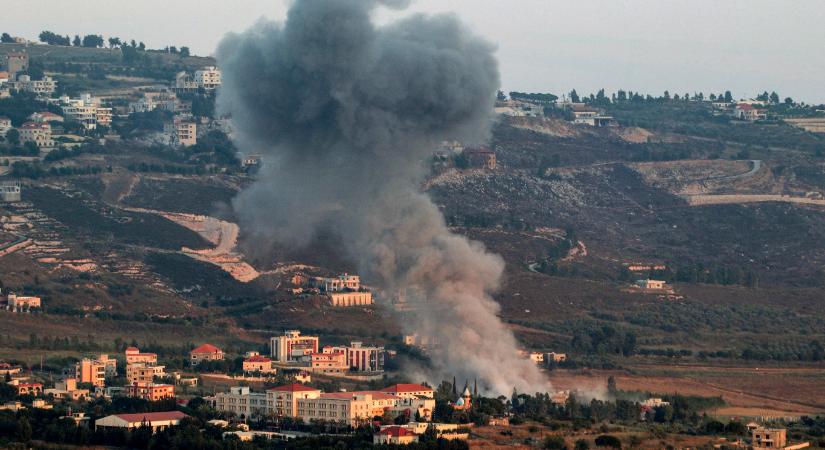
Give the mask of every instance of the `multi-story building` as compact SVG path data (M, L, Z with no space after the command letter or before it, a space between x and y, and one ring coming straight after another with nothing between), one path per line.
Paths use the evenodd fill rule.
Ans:
M149 401L158 401L175 397L174 386L167 384L145 383L135 383L124 387L124 394L129 397L140 398Z
M56 399L63 399L75 401L82 400L90 396L90 391L87 389L77 389L77 378L67 378L63 380L55 383L55 388L51 389L46 389L44 392L45 395L49 395Z
M127 381L129 384L140 383L150 383L154 382L155 378L165 376L165 366L152 365L145 363L133 363L131 364L127 364L126 371Z
M340 292L330 292L325 295L327 297L331 306L336 307L342 307L361 306L372 305L373 303L372 293L369 291L344 291Z
M41 298L34 296L19 296L13 293L9 293L5 298L6 308L14 312L30 311L33 309L41 307ZM17 201L19 201L19 183L17 189L18 196Z
M194 72L194 80L198 87L208 91L216 89L221 83L221 71L213 66L207 66L200 70Z
M271 337L271 355L274 360L281 363L305 362L309 360L312 353L317 353L319 349L319 338L316 336L301 336L301 332L297 330L290 330L285 332L283 336Z
M217 393L214 397L207 399L216 410L235 414L239 417L246 419L256 417L263 417L267 415L267 394L252 392L249 387L232 387L228 393Z
M157 354L153 353L143 353L136 347L131 347L125 348L125 358L127 364L142 363L152 365L157 363Z
M318 398L321 394L320 390L299 384L291 384L272 388L266 390L266 397L267 401L266 405L268 413L278 416L297 417L298 405L299 399Z
M402 415L406 416L409 420L417 419L423 421L431 421L433 412L435 408L434 391L430 387L418 384L398 384L382 389L381 391L396 397L397 401L395 405L391 410L394 416Z
M100 99L92 96L91 94L86 93L75 99L65 96L60 97L59 101L62 106L63 112L67 119L73 120L79 122L88 130L96 129L97 126L110 126L112 118L112 109L107 107L102 107Z
M90 383L94 386L105 386L105 381L106 377L115 377L117 374L117 360L102 354L96 359L85 358L75 364L75 377L79 383Z
M197 144L197 124L190 118L176 116L171 123L164 124L164 133L168 136L168 140L171 145L180 146L191 146Z
M203 361L218 360L224 360L224 354L222 350L210 344L204 344L190 351L190 365L195 366Z
M158 109L174 112L178 110L179 102L175 93L164 90L159 91L154 91L144 92L142 98L136 102L129 103L129 113L143 113L152 111Z
M419 384L395 384L381 390L382 392L393 395L399 398L405 399L424 398L434 398L434 392L431 387Z
M271 373L275 373L277 371L272 366L272 360L268 357L257 355L252 355L244 360L242 364L243 371L248 372L258 372L267 374Z
M176 73L174 87L175 91L179 93L190 92L196 92L199 87L197 83L191 75L184 71Z
M39 80L34 80L28 75L19 75L15 83L9 83L18 90L31 92L42 97L48 97L55 93L57 86L57 81L48 75Z
M54 141L52 138L51 124L43 122L39 123L35 122L26 122L19 128L20 140L22 142L34 142L39 148L50 147L54 147Z
M323 420L344 423L354 426L370 421L374 416L382 416L384 412L393 408L397 400L394 396L377 391L362 391L356 392L323 393L318 396L297 399L297 416L308 422L315 420Z
M324 347L323 353L336 353L341 352L345 354L345 360L347 365L351 371L364 372L378 372L383 371L386 351L383 347L371 346L364 346L362 342L351 342L350 346L332 346Z
M346 361L346 356L344 352L336 352L322 353L312 353L311 358L310 367L312 372L327 374L344 374L348 369Z
M13 80L19 72L27 72L29 65L28 53L24 52L8 52L3 59L3 66L5 70L9 74L9 78Z

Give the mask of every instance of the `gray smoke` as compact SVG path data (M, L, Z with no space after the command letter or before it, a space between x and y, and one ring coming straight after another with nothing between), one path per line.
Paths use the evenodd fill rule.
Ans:
M495 393L508 393L514 386L521 391L549 391L550 385L533 363L517 355L515 338L497 317L499 306L490 296L498 289L504 265L500 257L486 252L482 245L450 232L436 206L419 189L430 154L444 138L478 143L488 138L492 104L500 81L493 46L467 31L453 15L414 15L387 26L375 27L370 16L377 5L404 8L406 1L324 0L298 0L293 4L283 25L263 21L244 33L225 37L218 50L218 60L224 76L218 99L219 110L232 116L236 142L245 153L262 153L266 162L257 181L236 198L233 204L244 229L259 241L303 246L323 227L334 229L342 247L359 263L363 277L387 292L404 292L417 311L403 320L405 331L433 337L441 344L433 355L434 368L426 373L432 382L454 374L460 378L476 378Z

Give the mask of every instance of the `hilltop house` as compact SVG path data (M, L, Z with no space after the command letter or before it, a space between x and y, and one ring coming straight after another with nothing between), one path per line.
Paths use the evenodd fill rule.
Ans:
M19 129L20 136L20 142L33 142L40 148L49 148L54 147L55 144L52 138L52 132L51 125L46 122L30 122L32 121L24 123Z
M767 117L765 110L752 104L744 103L739 103L733 109L732 114L735 119L750 121L762 120Z
M210 344L204 344L190 351L190 365L195 366L204 361L224 360L224 354L222 350L215 346Z

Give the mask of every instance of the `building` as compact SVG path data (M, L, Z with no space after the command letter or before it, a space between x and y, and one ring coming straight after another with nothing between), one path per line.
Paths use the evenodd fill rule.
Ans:
M738 103L733 109L732 114L735 119L749 121L764 120L767 116L765 110L757 107L749 103Z
M25 52L8 52L2 60L4 69L8 74L10 79L15 79L18 73L28 71L29 63L28 54Z
M96 359L85 358L75 364L75 377L79 383L89 383L95 386L105 386L105 379L108 377L113 377L117 376L117 360L110 358L107 355L103 354Z
M351 371L360 372L378 372L383 371L386 351L383 347L368 346L364 346L362 342L351 342L350 346L328 346L323 349L323 353L344 353L346 363Z
M750 430L752 439L751 446L752 450L796 450L809 447L811 443L805 442L796 444L788 445L787 432L785 428L768 428L759 426L753 427L747 426Z
M234 414L238 417L245 419L262 417L266 416L268 411L267 404L267 394L252 392L249 387L232 387L229 392L218 393L213 397L208 400L216 410Z
M540 352L530 352L528 356L529 359L533 362L537 364L544 364L545 362L545 354Z
M60 98L63 113L67 119L81 123L86 130L93 130L100 126L110 126L112 118L112 109L107 107L102 107L100 99L88 94L83 94L78 98L74 99L64 96Z
M64 122L64 118L57 114L47 111L42 111L40 112L36 112L30 115L28 119L34 122Z
M77 389L77 378L67 378L63 380L56 382L54 388L45 390L44 394L52 397L55 399L62 399L76 401L80 401L90 397L90 391L87 389Z
M635 287L644 291L659 292L672 291L672 289L666 282L661 280L644 279L642 280L636 280Z
M466 148L462 153L468 168L476 168L490 170L496 169L497 163L495 152L487 148L481 147L477 148Z
M19 366L14 366L8 363L0 362L0 376L4 377L7 375L11 376L20 373L23 369Z
M585 105L577 104L571 104L569 108L573 117L573 123L597 127L606 126L615 124L613 117L604 115L598 110Z
M129 103L129 113L144 113L159 109L177 113L180 107L180 103L175 93L164 90L159 91L152 91L144 92L140 100Z
M285 332L283 336L279 336L271 338L271 355L274 360L280 363L285 363L304 362L309 360L312 353L317 353L319 350L319 338L316 336L302 336L299 330L290 330Z
M174 90L178 93L183 93L196 92L199 86L192 76L184 71L176 73L174 85Z
M131 346L125 349L125 358L127 364L142 363L152 365L157 363L157 354L153 353L141 353L139 348Z
M175 397L174 386L167 384L145 383L132 383L134 384L124 386L124 394L129 397L140 398L149 401L156 401L173 398Z
M342 423L354 426L371 421L375 417L380 417L395 406L398 400L394 396L378 391L361 391L357 392L347 392L323 393L315 397L299 398L296 403L297 411L297 416L307 423L316 420L321 420Z
M418 442L418 435L403 426L394 425L383 428L383 429L373 435L373 444L377 445L381 444L406 445L413 443Z
M320 390L299 384L291 384L272 388L266 391L267 404L266 405L268 413L278 416L296 417L298 413L298 399L319 398L321 394Z
M369 291L355 291L349 292L346 291L342 292L332 292L325 294L331 306L336 307L364 306L373 304L372 293Z
M344 352L336 352L322 353L312 353L311 358L310 367L312 372L327 374L344 374L348 369L346 361L346 356Z
M417 384L396 384L383 389L381 391L395 396L399 398L434 398L434 392L432 388L428 386Z
M43 97L48 97L55 93L57 88L57 81L49 76L45 76L40 80L34 80L28 75L21 75L17 77L17 81L8 83L13 87L21 91L25 91L34 93L38 96Z
M153 433L169 427L179 425L182 420L189 416L179 411L170 411L168 412L160 412L129 414L117 414L108 416L95 421L95 429L102 428L120 428L130 430L144 426L151 427Z
M190 351L190 365L195 366L203 361L224 360L224 354L222 350L210 344L204 344Z
M39 148L50 147L54 147L54 141L52 138L51 124L44 122L26 122L19 128L20 140L22 143L29 142L34 142Z
M139 383L150 383L154 382L155 378L163 377L166 375L165 370L165 366L161 366L145 363L133 363L127 364L126 371L127 382L130 384Z
M0 137L5 137L6 133L11 129L12 129L12 123L10 118L5 116L0 116Z
M455 403L450 403L450 404L454 410L468 410L472 408L472 396L469 390L469 387L465 387L465 388L461 396L457 399Z
M562 362L567 360L567 357L565 353L561 353L552 352L545 354L545 360L547 363L556 362L554 363Z
M19 383L15 385L17 391L17 395L28 395L37 396L43 394L43 385L40 383Z
M19 296L13 293L9 293L6 297L6 308L14 312L29 312L33 309L41 308L41 298L34 296ZM2 188L4 201L16 201L20 201L20 186L18 182L16 185L16 193L14 188L15 184L11 183L9 184L5 184ZM6 191L8 188L8 197L6 195Z
M430 387L418 384L398 384L382 389L381 391L396 397L397 401L392 410L394 416L404 415L410 420L416 419L423 421L431 421L433 412L435 408L434 392Z
M258 355L254 355L245 359L242 364L243 371L248 372L258 372L268 374L275 373L276 369L273 368L271 359L267 357Z
M198 87L207 91L215 90L221 83L221 71L213 66L208 66L194 72L194 82Z
M176 116L171 123L164 124L164 134L166 134L171 145L180 146L191 146L197 144L197 124L190 118Z
M17 202L21 201L21 185L19 181L9 181L5 180L0 182L0 202ZM8 303L6 298L5 304L8 308Z

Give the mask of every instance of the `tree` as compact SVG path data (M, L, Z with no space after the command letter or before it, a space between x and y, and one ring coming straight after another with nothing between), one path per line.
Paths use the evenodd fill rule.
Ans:
M180 49L180 54L182 57L186 57L190 56L190 51L189 47L185 46L182 46Z
M32 435L32 428L27 418L23 417L23 418L19 419L17 429L17 437L23 442L30 442Z
M575 89L573 89L570 93L570 101L574 103L578 103L580 102L580 98Z
M610 435L600 435L595 439L595 443L597 447L607 447L612 448L621 449L621 441L617 437Z
M64 37L50 31L44 30L39 34L39 40L49 45L56 45L69 46L71 42L68 36Z
M3 32L1 36L0 34L0 42L5 43L15 43L14 38L7 33Z
M770 94L766 91L762 92L764 93L758 95L756 98L756 100L763 101L769 101L770 97Z
M728 103L732 102L733 101L731 92L729 90L724 92L724 101Z
M543 443L543 448L553 450L567 450L566 442L562 436L555 435L546 437Z
M80 47L81 45L81 37L80 39L79 35L75 35L75 36L72 42L72 45L76 47Z
M780 98L778 94L775 91L770 94L770 102L774 104L779 104L780 100Z
M784 103L789 106L794 104L794 102L792 98L791 97L787 97L784 99Z
M6 134L6 139L11 145L16 146L20 144L19 136L19 131L16 129L10 129Z
M88 48L98 48L104 46L104 40L102 36L98 35L85 35L82 41L82 46Z
M583 439L580 439L575 442L575 446L574 449L577 450L589 450L589 442Z
M116 37L111 37L109 38L108 39L109 47L111 48L115 48L121 46L121 42L120 38Z
M611 375L609 377L607 381L607 389L609 394L614 395L618 392L617 386L615 378Z
M138 45L138 49L142 51L145 51L146 47L144 43L141 41Z
M178 51L177 47L173 46L169 46L171 47L167 47L168 52L173 54L177 54L178 52Z

